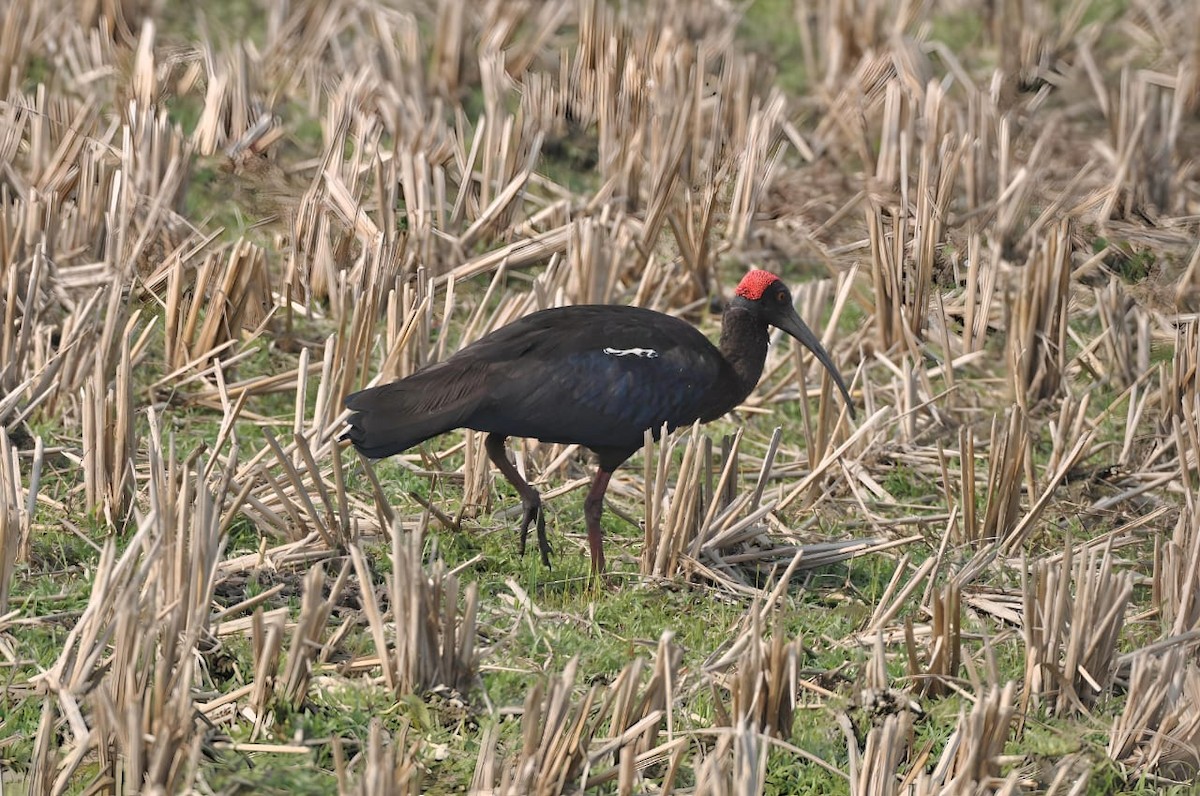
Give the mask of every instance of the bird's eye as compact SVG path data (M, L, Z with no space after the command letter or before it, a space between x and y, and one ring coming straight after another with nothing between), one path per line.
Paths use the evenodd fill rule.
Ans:
M786 291L780 291L776 293L776 300L778 303L782 303L786 302L788 297Z

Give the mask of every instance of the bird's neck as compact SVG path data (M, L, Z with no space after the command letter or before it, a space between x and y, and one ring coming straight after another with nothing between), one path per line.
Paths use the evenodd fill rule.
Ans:
M730 369L727 378L732 380L731 388L728 393L733 402L725 411L734 408L744 400L756 386L762 374L769 338L768 329L761 319L746 310L735 307L728 307L723 314L719 348Z

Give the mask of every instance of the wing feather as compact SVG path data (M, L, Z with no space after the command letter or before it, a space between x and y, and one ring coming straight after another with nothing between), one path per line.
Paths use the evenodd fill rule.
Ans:
M471 427L542 439L551 442L577 442L586 446L639 447L646 428L656 431L665 423L673 428L699 419L707 400L707 390L718 379L722 359L714 346L694 327L681 320L633 307L568 307L528 317L539 324L518 337L524 344L518 349L511 347L512 341L484 338L478 345L488 356L489 385L493 386L492 400L482 403Z
M441 364L431 366L406 379L349 396L345 405L354 411L348 436L369 456L389 455L456 426L562 443L577 443L595 449L635 449L641 445L644 431L689 424L711 410L714 386L720 379L724 362L719 352L699 330L684 321L645 309L616 306L577 306L535 312L472 343Z

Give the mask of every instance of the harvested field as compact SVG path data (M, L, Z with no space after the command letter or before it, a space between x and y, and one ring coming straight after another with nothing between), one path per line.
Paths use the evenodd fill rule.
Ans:
M1191 793L1200 762L1200 16L1186 1L787 0L516 0L6 1L0 5L0 785L2 793L953 794ZM347 393L409 374L537 308L586 303L636 304L685 318L715 338L722 304L749 267L780 273L849 383L858 411L851 419L830 380L803 348L776 334L761 384L733 415L648 442L612 479L603 520L611 578L591 581L582 508L593 460L579 447L512 440L516 465L545 496L555 566L516 553L520 501L488 461L481 432L455 431L385 461L367 462L340 440Z

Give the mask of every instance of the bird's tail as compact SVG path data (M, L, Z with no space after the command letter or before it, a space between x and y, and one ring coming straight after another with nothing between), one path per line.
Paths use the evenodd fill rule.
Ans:
M382 458L402 452L432 437L462 426L479 400L469 395L455 395L453 391L430 389L433 385L418 374L406 379L354 393L345 399L345 406L354 412L348 419L349 428L341 437L351 441L359 451L369 458Z

